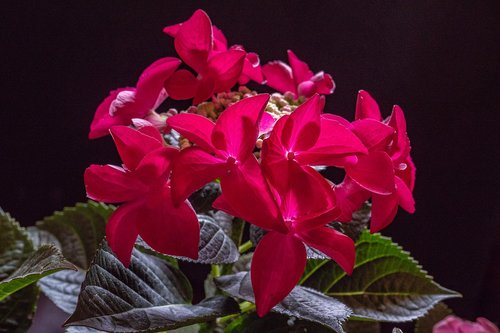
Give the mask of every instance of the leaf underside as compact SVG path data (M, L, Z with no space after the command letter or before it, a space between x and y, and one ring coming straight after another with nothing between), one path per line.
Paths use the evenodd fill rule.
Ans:
M220 296L207 299L195 305L189 304L192 296L192 292L189 283L182 273L178 270L159 258L142 253L134 248L130 268L125 268L104 242L102 247L98 252L86 276L75 312L68 320L66 325L77 326L85 326L111 332L157 332L176 328L210 320L217 317L235 313L239 311L238 304L229 298Z
M351 311L348 307L337 300L312 289L299 286L296 286L287 297L272 309L272 311L289 316L318 323L326 326L340 333L344 332L341 325L350 315ZM249 272L241 272L236 274L222 276L216 279L216 283L218 287L230 295L251 302L255 302Z
M199 258L196 260L184 257L174 256L174 258L195 263L208 264L224 264L233 263L237 261L239 257L239 253L238 249L228 234L227 235L211 216L203 215L198 215L198 219L200 223L200 233L199 254ZM138 238L137 245L151 254L151 252L155 252L151 247L140 238Z
M0 209L0 280L4 280L16 270L29 256L33 249L31 242L28 238L27 234L11 216ZM0 301L0 333L15 333L26 332L31 325L33 314L38 296L38 291L35 285L31 285Z

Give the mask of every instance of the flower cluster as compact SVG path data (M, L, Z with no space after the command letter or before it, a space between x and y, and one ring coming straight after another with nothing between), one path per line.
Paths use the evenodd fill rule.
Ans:
M367 200L372 200L371 232L379 231L391 223L399 206L411 213L415 208L412 194L415 178L415 168L410 157L410 148L403 111L396 105L388 119L383 119L376 101L365 91L359 91L354 122L332 114L323 113L325 102L324 95L334 91L333 77L322 72L315 74L292 51L288 51L289 65L279 61L273 61L261 67L258 54L247 52L239 45L229 47L225 35L213 25L205 12L197 10L186 22L166 27L163 32L174 38L175 50L180 58L161 58L145 69L134 88L121 88L112 92L97 109L89 136L95 138L111 133L123 162L122 166L90 166L84 174L88 197L96 200L123 204L112 214L107 227L107 240L124 265L128 265L134 242L139 234L153 249L166 254L196 258L199 239L199 226L195 212L187 199L191 194L211 181L219 179L222 193L213 204L213 208L231 214L265 230L265 235L256 246L251 265L251 278L258 314L262 316L289 294L299 280L306 265L307 247L314 248L338 263L348 275L352 272L355 261L355 248L353 240L328 225L333 221L350 222L353 213ZM157 113L158 106L168 99L193 99L193 106L186 112ZM230 93L235 84L247 84L250 80L267 85L284 94L257 94L245 89ZM329 181L317 170L316 165L345 169L345 178L339 185ZM173 130L189 143L179 147L167 146L162 135ZM190 69L178 69L183 62Z

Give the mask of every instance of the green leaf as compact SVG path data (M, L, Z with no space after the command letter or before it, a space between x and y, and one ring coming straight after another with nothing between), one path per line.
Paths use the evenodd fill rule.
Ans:
M272 309L272 311L282 314L318 323L326 326L340 333L344 332L341 325L351 314L351 310L346 306L337 300L312 289L296 286L287 297ZM251 302L255 302L249 272L241 272L236 274L221 276L215 280L218 287L230 295Z
M338 299L349 306L353 311L354 316L381 321L400 322L409 321L421 317L438 302L444 299L461 296L457 293L445 288L434 282L412 257L399 246L386 237L364 231L356 244L356 263L352 276L348 277L342 269L332 261L322 260L308 261L305 272L301 280L301 284L315 289Z
M0 281L5 279L15 271L28 257L33 252L33 247L25 230L20 227L19 223L12 218L9 214L0 210Z
M75 266L65 260L58 249L52 245L44 245L33 253L23 262L21 266L8 277L0 282L0 301L15 292L37 281L46 276L65 269L76 270Z
M380 333L381 331L381 327L379 322L373 321L351 320L349 320L345 325L344 327L346 331L346 333Z
M74 263L81 267L76 271L61 271L45 277L38 282L39 288L53 303L66 313L70 314L74 312L81 285L85 276L85 271L81 268L87 268L88 263L92 260L98 244L104 237L106 221L115 207L90 201L85 204L80 203L73 207L67 207L62 212L58 212L42 221L37 223L37 227L28 227L28 233L36 249L44 244L53 244L57 247Z
M28 331L32 324L32 321L39 293L37 286L33 284L7 297L4 301L0 302L0 333L23 333Z
M11 218L9 214L0 209L0 280L3 280L16 271L29 256L33 249L32 245L26 233L15 220ZM8 297L0 302L0 333L11 333L26 332L31 325L32 318L38 296L38 291L35 285L31 285Z
M225 328L224 333L253 333L257 332L262 333L301 333L305 332L322 333L330 333L335 331L316 323L299 319L276 313L271 313L261 318L258 317L256 313L250 313L239 317L233 321Z
M126 269L111 251L105 242L97 253L93 263L90 267L83 284L76 309L65 325L78 326L84 326L111 332L154 332L168 330L210 320L220 316L224 316L238 312L239 308L236 302L229 298L220 296L207 299L195 305L189 305L192 295L190 285L184 275L178 270L159 258L142 253L134 248L132 255L130 267Z
M237 261L239 257L239 252L237 247L228 235L216 223L212 217L205 215L198 215L198 219L200 223L200 233L199 254L199 258L195 260L189 258L174 256L176 258L186 261L205 264L218 264L233 263ZM155 252L145 241L139 238L137 242L138 246L146 250Z
M72 207L67 207L51 216L44 219L36 224L37 228L48 232L55 236L59 242L64 256L72 263L83 269L87 269L97 249L105 234L105 230L106 220L109 215L113 211L114 207L90 201L87 203L79 203Z
M440 321L452 313L451 309L448 308L446 304L442 303L437 303L425 316L420 318L416 321L415 328L415 333L433 333L433 326Z
M81 285L85 277L85 271L77 268L75 271L65 270L54 273L39 280L37 284L41 291L59 308L63 311L69 314L73 313L75 309ZM36 227L28 227L27 230L35 248L39 248L45 244L51 244L61 249L61 244L55 236L45 230L41 230Z

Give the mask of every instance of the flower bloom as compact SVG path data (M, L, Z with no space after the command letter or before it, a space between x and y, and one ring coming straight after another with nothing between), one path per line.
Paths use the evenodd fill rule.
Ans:
M335 86L334 82L331 76L321 71L315 74L310 70L308 65L302 61L290 50L288 50L288 58L290 66L281 61L273 61L263 66L262 70L268 85L282 93L290 92L294 94L296 99L301 96L310 97L315 93L324 94L329 94L333 93Z
M259 123L269 98L268 94L263 94L246 98L230 106L222 112L215 124L205 117L195 114L184 113L167 118L167 124L196 145L183 149L174 163L172 175L172 189L175 202L180 202L188 198L190 194L212 180L220 178L221 188L231 206L238 210L261 217L255 208L257 204L266 204L272 200L261 200L266 191L261 193L258 189L267 187L260 166L253 152L259 131ZM278 213L276 208L269 203L271 208L264 211L271 213L265 218L254 219L258 226L269 229Z
M411 147L406 131L406 123L403 112L399 106L394 106L391 116L383 122L377 102L365 91L360 91L357 100L355 121L350 124L344 120L344 125L352 130L360 139L369 151L368 155L359 158L358 163L346 166L346 176L343 182L335 188L342 212L340 220L349 221L354 210L370 197L372 198L372 215L370 228L372 232L379 231L391 223L397 213L398 205L411 214L416 210L412 193L415 181L415 167L409 154ZM340 117L331 116L340 121Z
M337 121L321 115L324 105L324 98L316 94L289 115L281 117L275 125L268 139L264 140L262 148L262 165L271 183L281 191L285 188L289 179L288 168L292 163L304 167L321 165L334 166L344 165L352 159L356 160L356 156L366 154L367 150L361 141L348 129Z
M138 130L123 126L116 126L111 128L111 134L123 163L123 167L108 165L92 165L85 170L84 178L88 197L94 200L113 203L123 203L112 214L106 227L106 237L110 246L122 263L127 267L130 262L130 256L138 234L155 250L165 254L190 257L194 259L198 258L199 230L199 225L195 212L187 200L174 205L172 198L170 184L168 179L171 169L173 159L178 153L177 149L165 146L162 137L157 129L151 126L145 126Z
M210 97L215 93L227 91L238 82L245 83L252 79L259 82L263 81L258 56L254 53L246 53L241 46L227 47L227 40L221 31L213 26L207 14L202 10L197 10L187 21L164 28L164 32L174 38L174 46L181 59L198 74L196 78L191 71L182 69L174 73L170 79L166 81L165 87L169 95L174 99L188 99L194 97L193 104L197 105Z
M133 118L143 118L156 109L167 97L167 95L163 86L168 77L170 77L181 63L179 59L170 57L165 57L156 61L146 68L141 75L137 83L135 88L120 88L111 92L109 96L99 105L95 113L91 126L89 136L90 139L98 138L109 134L109 130L112 126L121 125L130 125Z
M434 325L433 329L433 333L500 333L498 327L491 322L485 318L480 317L474 322L467 321L452 315L451 315Z
M222 195L214 202L213 206L230 214L241 218L256 225L263 224L259 222L274 215L276 208L279 212L272 224L268 224L267 232L258 244L253 256L251 266L251 278L258 316L263 316L288 295L298 282L304 270L307 261L305 244L322 252L338 263L348 274L352 274L355 258L355 249L354 242L347 236L325 225L335 217L335 194L331 186L321 175L311 168L303 168L291 162L288 173L289 179L287 188L279 191L275 188L262 187L260 182L253 183L254 189L262 194L262 200L252 214L232 206L228 201L228 194L223 191Z

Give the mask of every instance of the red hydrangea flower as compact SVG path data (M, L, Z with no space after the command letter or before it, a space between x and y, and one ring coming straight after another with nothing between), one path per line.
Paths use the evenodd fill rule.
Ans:
M358 163L346 167L346 177L343 183L337 186L336 193L342 211L341 220L346 221L350 220L352 212L371 196L372 204L371 232L375 232L384 228L392 222L399 206L412 214L415 210L412 193L415 181L415 167L409 154L410 150L410 143L406 131L406 124L403 112L400 107L394 106L392 114L387 120L383 121L376 101L366 91L360 91L357 100L355 120L351 125L351 129L363 142L369 150L369 154L359 158ZM348 126L349 122L345 121L344 125Z
M84 178L88 197L94 200L113 203L122 203L111 216L106 228L106 235L109 245L124 265L128 266L135 240L139 234L153 249L166 254L189 257L194 259L198 258L199 230L199 225L195 212L187 200L174 205L172 198L170 184L168 180L171 169L173 159L178 153L177 149L165 146L162 137L156 128L149 126L136 130L123 126L111 127L111 133L120 156L123 162L123 166L102 165L92 165L85 170Z
M258 56L254 53L246 53L241 46L234 46L228 49L226 38L220 30L213 26L207 14L202 10L197 10L188 20L183 23L165 27L164 32L173 37L175 48L182 60L197 73L197 78L190 71L182 69L178 71L164 84L169 95L174 99L185 99L194 98L193 105L200 104L215 93L227 91L239 81L244 84L251 78L261 83L262 79Z
M298 282L304 270L306 263L306 249L304 243L322 252L338 263L348 274L352 274L355 258L355 251L354 242L347 236L324 225L336 217L331 212L336 212L335 205L335 194L331 186L321 175L311 168L304 168L294 163L289 166L287 188L282 191L273 188L274 196L270 195L267 187L255 186L255 192L261 192L261 202L256 202L251 213L232 206L228 201L228 193L223 192L221 196L213 203L214 207L241 218L251 223L259 225L260 221L272 215L278 206L279 214L268 228L268 232L259 242L252 258L251 271L251 278L258 315L263 316L273 307L286 297ZM268 212L269 207L274 210Z
M288 58L290 66L281 61L272 61L262 67L262 70L267 81L267 85L277 90L282 93L291 92L295 95L295 99L301 96L309 97L316 93L323 94L330 94L334 92L335 86L332 76L321 71L315 74L310 70L308 65L302 61L290 50L288 50Z
M190 194L212 180L220 178L221 188L231 206L239 211L245 212L256 217L255 224L261 227L269 229L278 214L277 210L271 203L272 199L263 200L261 196L266 194L258 189L268 188L258 162L253 152L259 131L259 122L269 99L269 95L263 94L252 97L246 98L232 105L222 112L215 124L205 117L196 114L182 113L167 119L167 124L196 145L186 148L181 151L173 167L172 183L174 199L178 202L185 200ZM259 218L263 216L256 211L256 205L272 205L264 211L271 213L265 218Z
M348 129L340 123L321 114L324 106L324 98L316 94L287 116L282 116L275 125L268 139L264 140L262 148L262 165L271 183L281 191L285 188L289 178L288 169L290 164L297 164L303 166L315 166L319 165L334 166L344 165L348 163L353 163L357 160L356 156L366 154L367 150L361 141Z
M95 113L91 126L89 136L90 139L98 138L109 134L109 130L112 126L121 125L130 125L133 118L143 118L156 109L167 97L166 93L163 86L167 78L170 77L181 63L179 59L170 57L158 59L144 70L139 79L135 88L120 88L111 92L109 96L99 105Z

